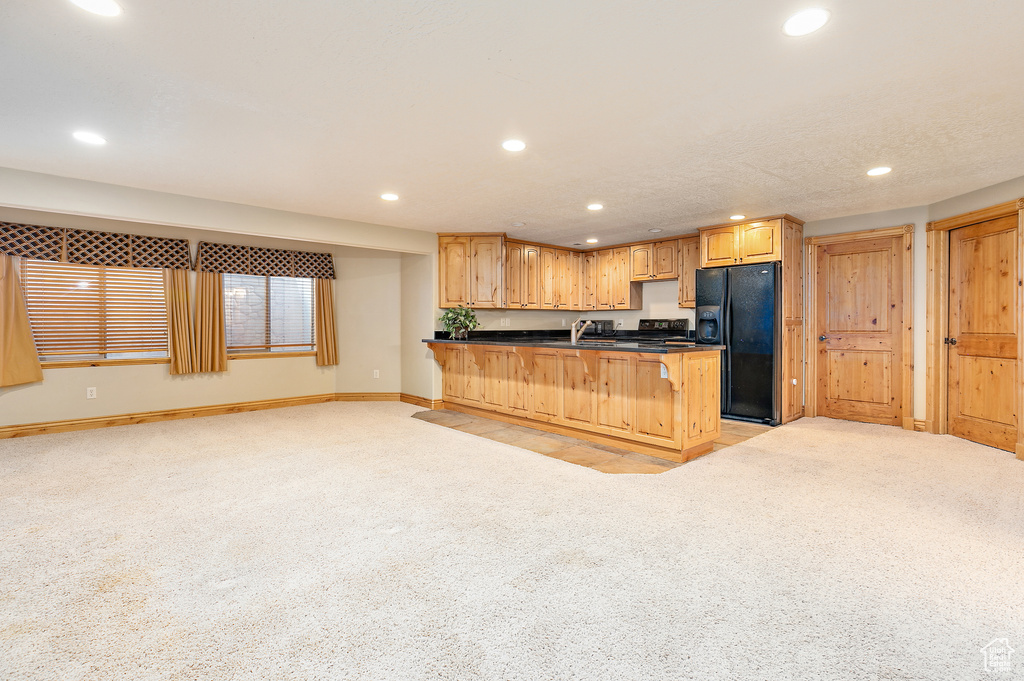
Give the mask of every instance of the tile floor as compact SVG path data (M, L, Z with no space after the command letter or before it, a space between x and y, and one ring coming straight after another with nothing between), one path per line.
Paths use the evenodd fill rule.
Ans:
M415 418L475 435L526 449L571 463L592 468L608 474L655 474L670 470L683 464L673 462L611 446L600 444L522 426L448 410L426 410L414 414ZM769 429L768 425L722 420L722 435L714 444L715 451L739 443Z

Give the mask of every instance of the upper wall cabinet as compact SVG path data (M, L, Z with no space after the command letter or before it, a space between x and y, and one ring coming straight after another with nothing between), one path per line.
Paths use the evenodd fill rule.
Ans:
M509 309L540 309L541 247L537 245L506 241L505 272L506 293L505 306Z
M692 236L683 238L678 241L679 251L679 308L696 308L695 273L700 264L700 236Z
M719 226L700 230L700 249L701 265L704 268L782 260L782 220L777 218L769 220L733 225Z
M445 308L463 305L475 308L503 308L505 289L503 282L504 262L504 238L499 235L479 236L439 236L439 307Z
M630 246L630 268L632 281L672 280L678 278L678 241L674 239L665 241L647 243Z

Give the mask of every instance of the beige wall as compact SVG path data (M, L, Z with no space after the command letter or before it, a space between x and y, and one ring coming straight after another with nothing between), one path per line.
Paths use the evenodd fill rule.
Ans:
M228 371L222 374L170 377L167 364L46 369L43 383L0 389L0 426L102 416L340 392L398 392L402 390L402 253L379 249L354 248L322 243L158 224L0 207L0 221L133 233L189 239L194 250L199 241L205 240L271 247L332 251L336 265L335 300L340 362L338 367L317 368L313 357L230 360ZM429 241L431 256L415 256L431 264L436 258L436 234L417 234L413 242ZM409 274L427 279L407 282L411 289L429 288L436 277L415 271ZM85 400L86 387L97 387L97 399ZM419 372L428 374L434 369L424 362ZM345 238L339 222L336 241ZM430 397L432 388L428 380L424 397ZM380 370L380 379L372 379L372 369Z
M433 337L434 326L440 311L436 308L437 294L437 252L428 255L414 255L406 254L402 256L401 283L402 315L401 319L402 393L435 399L441 399L441 374L431 352L422 341Z
M913 417L919 421L925 418L926 397L925 388L926 366L926 285L927 265L926 228L927 222L949 217L1024 197L1024 177L924 206L878 212L806 223L804 235L808 237L843 233L909 224L914 224L913 313L914 381Z

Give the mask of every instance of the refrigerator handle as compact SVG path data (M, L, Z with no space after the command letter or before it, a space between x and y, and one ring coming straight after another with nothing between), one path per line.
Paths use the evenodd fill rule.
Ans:
M731 287L727 276L725 290L725 308L723 314L723 343L725 347L724 353L725 365L723 368L723 413L732 413L732 361L731 352L732 348L731 331Z

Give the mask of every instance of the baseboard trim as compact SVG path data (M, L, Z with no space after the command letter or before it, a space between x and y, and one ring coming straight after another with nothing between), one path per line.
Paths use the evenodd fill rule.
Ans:
M400 393L391 393L380 392L376 393L335 393L335 401L399 401Z
M0 439L4 439L145 423L238 413L337 401L401 401L432 409L444 408L442 400L431 400L401 393L382 393L334 393L287 398L282 398L215 405L133 413L109 416L13 425L0 427Z
M913 430L917 432L927 432L926 425L926 420L913 420Z
M432 400L405 393L400 393L400 401L406 403L432 410L439 410L444 408L444 404L443 400Z

